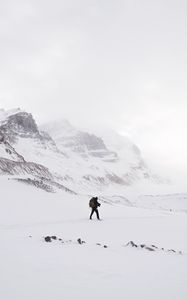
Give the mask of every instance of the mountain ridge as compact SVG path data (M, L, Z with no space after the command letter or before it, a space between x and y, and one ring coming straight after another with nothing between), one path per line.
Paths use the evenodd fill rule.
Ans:
M98 192L108 192L116 194L117 191L122 194L127 186L133 186L136 182L147 181L158 184L162 181L157 177L153 175L143 160L139 148L127 138L114 134L108 138L78 129L72 125L67 120L53 122L39 126L31 114L19 109L9 110L10 111L0 110L0 172L3 174L8 174L23 175L38 176L44 180L50 180L64 186L69 190L81 193ZM48 172L47 178L43 175ZM38 170L41 170L41 174L38 174Z

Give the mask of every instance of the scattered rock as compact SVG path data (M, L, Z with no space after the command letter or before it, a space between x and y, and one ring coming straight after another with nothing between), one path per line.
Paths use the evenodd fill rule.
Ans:
M132 241L130 241L124 246L127 247L131 247L139 249L145 249L145 250L153 252L158 251L163 251L171 253L179 254L181 255L183 254L182 251L177 251L173 249L169 249L167 250L163 248L160 248L154 245L139 244L139 245ZM61 239L63 238L58 238L58 237L54 235L55 236L48 236L44 237L44 240L47 242L52 242L52 240L57 240L59 241L63 244L72 244L73 241L71 240L67 240L65 241ZM85 244L86 242L80 238L78 238L77 241L79 245ZM104 248L108 248L108 245L104 244L103 246L101 243L96 243L97 246L101 246ZM31 238L32 236L30 235L29 237Z
M150 246L156 249L158 249L158 247L154 245L152 245Z
M132 241L131 241L127 243L126 246L129 246L136 247L137 249L138 245L137 245Z
M170 252L178 254L182 254L182 252L180 251L176 251L172 249L166 250L162 247L163 248L160 248L154 245L150 245L142 244L138 245L136 244L132 241L128 242L125 246L127 247L128 246L134 247L140 249L144 249L150 251L161 251Z
M150 247L145 247L146 250L150 251L154 251L156 250Z
M176 253L176 251L172 249L169 249L168 252L171 252Z
M86 242L82 240L81 239L80 237L78 240L77 238L77 242L80 244L84 244Z
M44 238L46 242L51 242L51 237L49 236L47 236Z

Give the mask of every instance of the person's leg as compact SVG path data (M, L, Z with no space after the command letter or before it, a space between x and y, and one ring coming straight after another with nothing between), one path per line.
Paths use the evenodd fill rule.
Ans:
M95 210L97 217L98 221L100 219L99 214L99 213L98 209L95 209Z
M94 212L94 208L93 207L90 215L90 219L92 219L92 216Z

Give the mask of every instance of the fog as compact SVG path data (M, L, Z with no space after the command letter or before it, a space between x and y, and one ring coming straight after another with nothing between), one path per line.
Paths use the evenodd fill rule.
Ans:
M0 0L0 106L5 109L19 107L32 113L40 123L63 117L69 119L74 125L84 128L99 128L108 127L116 130L120 133L129 136L140 148L144 157L155 170L164 175L170 175L182 182L187 173L187 147L186 136L187 120L186 116L187 104L187 2L178 0L100 0L96 1L82 0L52 0L29 0Z

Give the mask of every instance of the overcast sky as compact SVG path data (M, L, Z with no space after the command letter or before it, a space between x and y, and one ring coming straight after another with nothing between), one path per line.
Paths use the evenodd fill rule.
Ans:
M153 164L169 168L177 172L187 168L187 143L186 139L187 119L187 0L181 0L44 0L0 0L0 106L6 109L10 108L19 107L33 113L38 122L42 122L66 116L73 124L81 126L108 126L130 136L141 148L146 158L152 160Z

